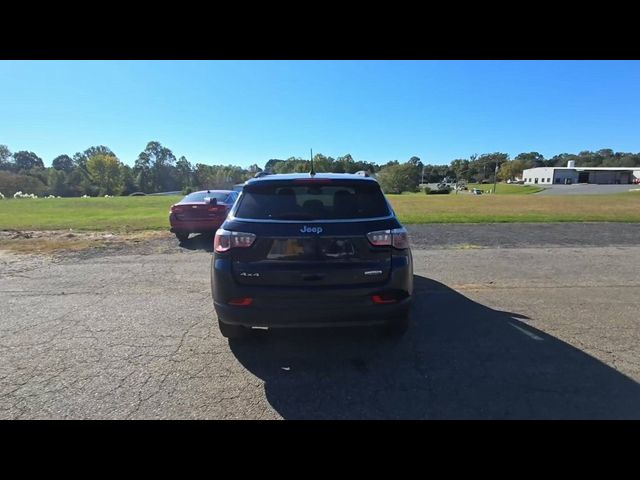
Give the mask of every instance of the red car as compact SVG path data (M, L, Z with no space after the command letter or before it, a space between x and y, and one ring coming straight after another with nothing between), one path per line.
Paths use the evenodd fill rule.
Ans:
M179 241L184 241L188 239L190 233L209 233L213 235L223 222L238 196L240 192L227 190L207 190L192 193L186 196L178 203L171 206L169 219L171 227L170 231L175 234Z

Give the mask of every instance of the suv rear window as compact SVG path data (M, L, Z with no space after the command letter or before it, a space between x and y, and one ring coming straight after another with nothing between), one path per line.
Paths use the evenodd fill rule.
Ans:
M391 213L378 184L374 182L341 182L300 184L291 182L265 181L255 185L246 186L235 214L236 218L286 220L324 220L388 217Z

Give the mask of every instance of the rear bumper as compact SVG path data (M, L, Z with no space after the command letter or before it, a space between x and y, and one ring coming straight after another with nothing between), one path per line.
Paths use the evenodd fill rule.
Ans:
M230 261L213 257L211 270L212 292L215 310L220 321L227 324L255 327L283 328L290 327L323 327L380 325L392 318L408 314L412 301L413 279L413 271L410 257L402 257L395 259L389 280L383 284L352 287L283 287L240 285L233 278ZM370 296L391 291L399 293L402 300L392 304L374 304ZM227 304L231 298L251 297L254 301L248 306L235 306Z
M287 328L314 327L365 326L382 325L392 318L408 314L412 297L408 297L396 304L385 305L353 306L347 304L339 308L326 308L319 304L310 303L309 308L301 308L289 305L285 299L278 307L260 308L254 306L240 307L214 302L214 306L219 319L224 323L249 327Z
M193 221L183 221L177 220L171 216L170 219L170 232L175 233L214 233L221 226L224 221L224 219Z

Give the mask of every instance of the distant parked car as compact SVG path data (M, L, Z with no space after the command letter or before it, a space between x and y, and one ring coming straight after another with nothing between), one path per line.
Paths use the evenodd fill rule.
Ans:
M474 188L469 192L475 195L479 195L483 194L483 190L482 190L478 188Z
M171 206L169 219L171 226L170 230L181 242L187 240L191 233L208 233L213 234L225 220L229 211L238 197L239 192L227 190L207 190L192 193L186 196L178 203Z

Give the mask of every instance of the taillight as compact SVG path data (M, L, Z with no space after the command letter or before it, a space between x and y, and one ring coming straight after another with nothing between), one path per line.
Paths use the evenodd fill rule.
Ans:
M392 237L391 230L386 230L382 231L376 231L368 233L367 237L371 244L375 246L390 246L392 243Z
M225 207L223 206L211 206L206 209L210 212L215 212L224 211L225 209Z
M171 206L170 211L170 213L182 213L183 211L182 207L174 205L175 206Z
M214 242L214 250L217 252L225 252L233 248L249 248L254 242L256 237L255 234L242 232L229 231L222 229L218 229L215 235Z
M368 233L367 237L370 243L375 246L392 246L397 249L407 249L409 246L408 231L403 227L395 229L389 230L376 231Z
M409 239L407 230L403 227L391 230L392 236L392 246L397 249L405 249L409 248Z
M372 299L373 303L378 304L384 304L397 303L398 299L394 296L390 294L383 294L379 295L372 295Z
M228 304L236 306L247 306L251 305L253 301L252 297L242 297L240 298L235 298L228 301Z

